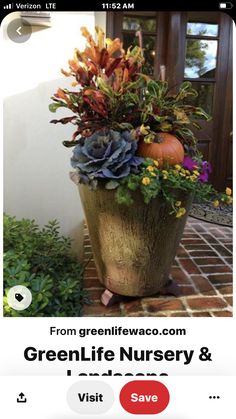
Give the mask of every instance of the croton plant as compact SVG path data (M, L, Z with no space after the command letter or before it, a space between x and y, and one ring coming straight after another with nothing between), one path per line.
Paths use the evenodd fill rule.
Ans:
M143 52L139 46L131 47L126 52L119 38L106 40L101 28L96 27L97 42L84 26L81 30L86 40L86 46L83 52L75 49L73 58L69 62L69 71L61 70L64 76L74 78L71 90L59 88L52 98L53 102L49 106L50 111L55 112L59 108L69 108L71 115L50 121L53 123L72 124L76 127L71 140L62 141L66 147L74 147L71 163L78 173L79 181L94 189L101 187L116 189L116 199L121 204L132 204L134 199L133 191L140 190L146 203L160 194L170 204L170 210L178 218L184 215L186 211L181 202L176 199L176 190L189 192L204 200L212 200L215 207L223 203L232 204L231 189L227 187L225 193L218 194L208 182L211 166L202 156L198 150L193 128L200 129L199 119L209 120L210 118L202 108L188 104L186 99L190 96L198 96L189 81L184 82L173 92L167 81L154 80L141 72L144 61Z

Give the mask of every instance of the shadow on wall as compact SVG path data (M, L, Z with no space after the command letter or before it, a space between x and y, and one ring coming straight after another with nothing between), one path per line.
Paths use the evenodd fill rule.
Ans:
M70 165L70 158L73 150L65 148L62 144L63 140L70 139L75 128L71 126L49 124L50 120L55 118L54 114L49 111L48 106L50 102L50 98L59 86L68 87L70 82L64 78L38 84L34 89L6 98L4 102L4 211L19 218L26 218L35 219L40 226L46 224L49 220L56 219L60 222L62 234L72 237L74 241L73 248L80 257L82 256L83 226L84 217L77 188L71 181L69 177ZM56 117L61 117L71 113L58 110Z

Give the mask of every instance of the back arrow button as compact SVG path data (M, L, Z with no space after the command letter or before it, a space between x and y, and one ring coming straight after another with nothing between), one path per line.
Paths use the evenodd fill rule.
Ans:
M17 33L21 36L22 35L20 31L21 31L22 27L20 25L16 30Z
M7 29L7 34L11 41L18 43L23 43L27 41L30 37L32 33L32 28L30 24L25 19L17 18L18 19L14 19L8 24Z

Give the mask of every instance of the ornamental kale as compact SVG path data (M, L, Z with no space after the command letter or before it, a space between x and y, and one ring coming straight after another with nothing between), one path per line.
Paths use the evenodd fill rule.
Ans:
M71 161L72 167L78 169L80 183L88 184L94 188L97 186L97 180L102 179L111 180L106 185L107 189L115 188L118 184L117 180L127 177L131 173L136 173L139 165L143 160L142 158L135 156L135 154L137 147L137 141L133 140L130 133L127 131L119 132L117 131L104 129L87 138L75 147Z

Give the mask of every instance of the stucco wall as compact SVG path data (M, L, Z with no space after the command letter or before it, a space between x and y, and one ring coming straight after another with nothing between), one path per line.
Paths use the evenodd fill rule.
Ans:
M33 28L33 33L28 41L21 44L13 42L4 35L9 20L19 16L14 12L2 24L4 38L2 67L4 84L3 88L4 102L4 210L11 215L15 215L19 218L33 218L41 225L52 219L59 219L62 233L75 239L75 246L80 256L82 247L82 227L84 216L76 186L69 179L71 149L67 149L61 144L63 139L69 139L75 127L67 125L55 125L48 123L51 119L70 114L68 110L58 111L55 115L49 112L48 107L51 95L60 87L70 87L71 80L64 77L60 72L61 67L66 69L68 60L72 56L74 47L83 48L84 40L80 33L80 26L86 26L93 34L95 21L95 13L91 12L77 13L52 13L52 27L45 29ZM105 23L105 13L97 16L100 25Z

